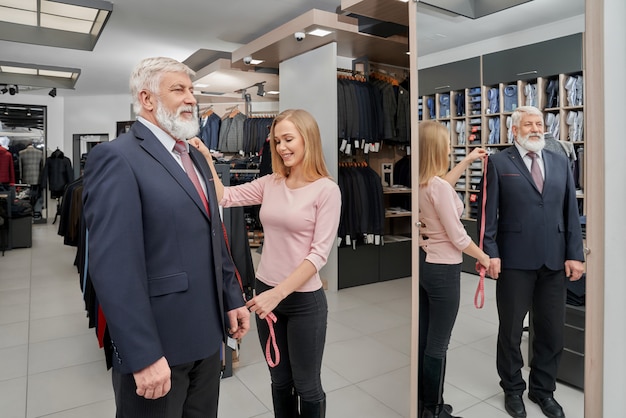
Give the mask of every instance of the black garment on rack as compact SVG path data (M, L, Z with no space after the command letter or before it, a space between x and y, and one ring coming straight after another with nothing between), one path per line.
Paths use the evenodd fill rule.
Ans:
M382 237L384 230L384 212L382 182L379 175L369 167L343 167L339 168L338 184L340 188L342 197L342 208L339 229L339 236L342 241L342 246L358 243L368 244L367 237Z
M249 155L255 155L260 153L267 138L274 118L273 117L253 116L247 118L244 122L244 131L243 152Z
M74 175L71 162L69 158L65 156L63 152L57 149L47 158L43 169L40 184L45 188L47 185L51 195L51 198L56 199L62 197L66 186L74 180Z
M400 159L394 164L393 177L393 185L400 185L411 188L411 158L408 154Z
M68 184L64 192L61 203L58 231L58 235L63 236L65 245L78 247L80 243L80 238L82 211L82 197L83 177L79 178Z
M235 207L226 209L230 211L230 225L227 226L228 236L232 259L240 276L246 300L252 299L255 280L255 273L254 268L245 220L244 207Z

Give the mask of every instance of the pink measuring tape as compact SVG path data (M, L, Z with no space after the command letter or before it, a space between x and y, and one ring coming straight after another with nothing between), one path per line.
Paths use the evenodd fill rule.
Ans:
M272 368L276 366L280 363L280 354L276 340L273 324L277 322L277 318L271 311L265 318L268 324L270 334L267 340L265 350L265 355L267 363ZM275 360L272 359L272 355L271 351L273 347L275 356Z
M275 335L273 324L277 322L277 317L271 311L265 318L268 323L270 334L267 341L266 346L266 358L267 362L270 367L274 367L279 364L280 360L280 355ZM222 228L225 241L228 251L232 259L232 256L228 239L227 232L224 225L222 223ZM235 265L235 274L240 286L243 292L243 283L240 275ZM271 352L271 348L275 349L274 350L275 356L275 360L272 360ZM244 299L245 301L245 294Z
M485 218L486 196L487 173L488 157L484 159L483 174L481 212L481 221L479 237L479 247L482 251L485 229ZM479 281L474 299L474 304L477 309L481 309L484 305L484 281L486 273L486 269L484 266L477 262L476 267L479 274Z

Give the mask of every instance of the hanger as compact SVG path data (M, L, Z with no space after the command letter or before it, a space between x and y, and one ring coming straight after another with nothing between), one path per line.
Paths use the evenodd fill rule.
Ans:
M205 109L201 115L201 119L202 118L209 116L213 113L213 105L210 105L209 107Z

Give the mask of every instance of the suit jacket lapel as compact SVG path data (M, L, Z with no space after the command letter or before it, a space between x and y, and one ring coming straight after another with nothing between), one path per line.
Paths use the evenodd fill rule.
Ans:
M554 168L554 164L553 156L548 152L542 152L542 156L544 163L544 185L543 190L546 190L546 188L554 176L552 174L552 169Z
M212 217L214 213L219 217L219 210L217 198L214 185L214 180L211 171L205 158L200 152L193 147L190 147L190 151L189 153L192 160L199 171L201 176L203 176L206 186L207 197L210 211Z
M204 205L193 184L185 172L175 160L170 153L160 142L149 129L140 123L134 123L131 128L137 138L141 140L141 147L160 163L181 186L189 196L204 213L209 218L204 209Z
M507 152L509 158L512 162L518 169L520 172L527 180L535 190L539 193L536 185L529 170L525 164L519 152L515 146L511 146L504 152Z

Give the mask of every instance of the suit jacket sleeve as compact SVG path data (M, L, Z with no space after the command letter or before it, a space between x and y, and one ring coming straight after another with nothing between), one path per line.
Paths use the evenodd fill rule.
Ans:
M216 272L217 276L222 278L222 294L225 312L238 308L244 305L243 292L243 283L240 284L235 273L235 267L230 250L226 241L223 223L219 215L219 210L213 177L207 162L200 152L190 146L190 153L195 163L204 177L207 188L208 200L212 217L212 227L214 243L220 245L213 245L214 251L216 268L222 271ZM226 321L224 326L229 327L228 322ZM219 253L214 249L218 248Z
M478 218L477 220L478 236L480 236L481 222L483 217L485 217L485 228L483 240L483 251L492 258L499 258L500 256L496 240L498 225L498 213L499 191L498 175L497 170L491 159L488 159L487 169L486 190L482 179L480 185L480 190L478 202ZM483 195L486 191L487 199L484 212L482 207Z
M90 271L94 272L92 279L105 314L112 338L124 361L134 372L149 365L164 355L156 324L151 310L149 291L145 279L148 275L146 263L143 226L141 194L128 160L116 148L104 145L94 148L90 153L84 176L84 211L89 231L89 242L98 244L89 246L89 257Z

